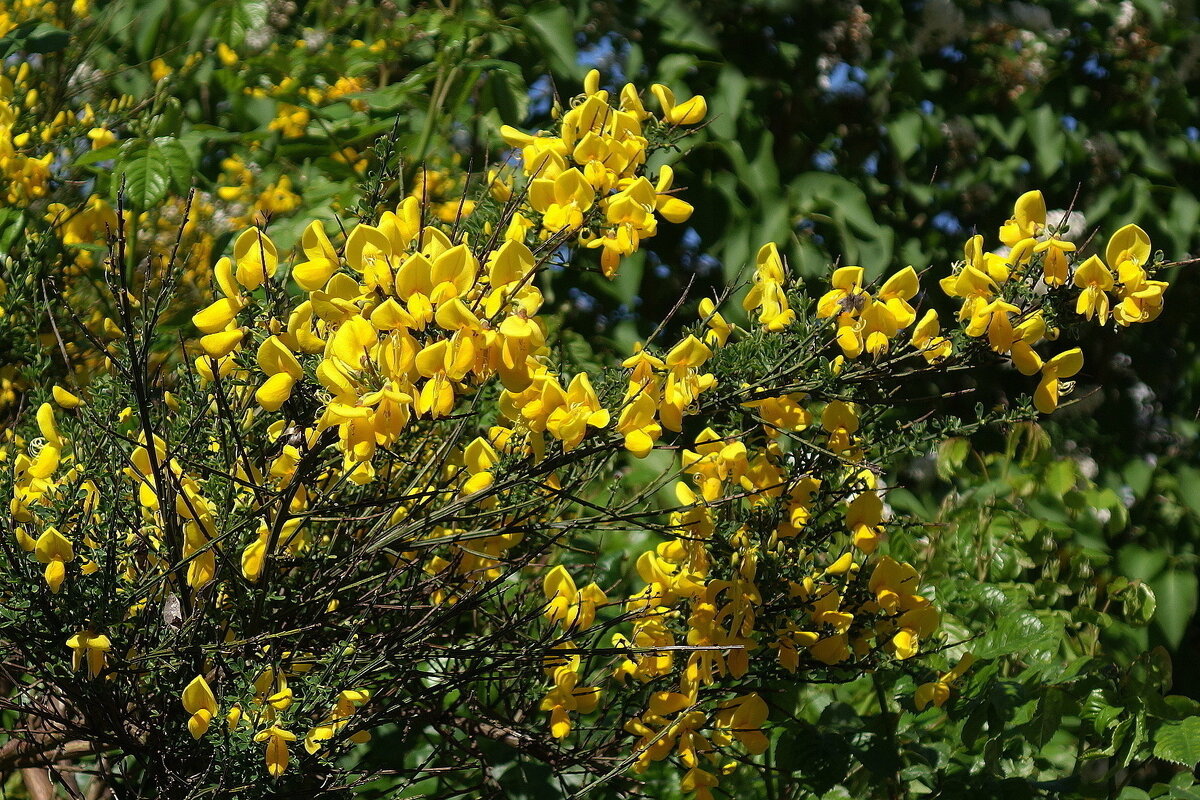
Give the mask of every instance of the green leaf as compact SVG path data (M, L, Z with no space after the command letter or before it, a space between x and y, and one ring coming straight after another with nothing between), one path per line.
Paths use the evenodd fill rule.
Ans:
M530 37L542 45L550 66L558 74L580 81L583 76L583 71L576 61L576 52L574 42L574 20L565 6L558 3L541 3L525 14L525 28Z
M1139 581L1133 583L1122 593L1124 614L1126 621L1133 625L1142 626L1148 625L1153 618L1157 607L1157 599L1150 586Z
M186 149L178 140L170 137L159 137L153 140L139 139L131 140L122 147L119 161L114 172L124 180L126 198L132 206L140 210L148 209L163 200L172 186L182 193L190 184L192 173L192 165Z
M210 33L213 38L235 49L242 45L248 32L266 26L268 12L268 4L262 0L228 0L220 4L215 23Z
M1066 703L1065 694L1061 690L1050 688L1038 705L1037 712L1031 721L1027 724L1025 729L1031 744L1039 748L1047 745L1059 730Z
M898 116L891 121L888 126L888 133L899 160L905 162L914 155L920 148L923 123L922 115L915 111L909 111Z
M483 112L493 108L497 111L502 123L516 126L522 124L528 114L529 104L528 91L519 73L519 68L509 64L509 68L492 68L485 72L486 77L480 97L480 107Z
M65 49L70 40L70 36L66 31L44 22L26 22L13 29L0 40L0 59L16 52L22 52L38 54L47 54Z
M7 208L0 211L0 253L7 253L18 238L24 235L24 213L19 209Z
M47 23L38 23L27 36L24 48L27 52L43 54L54 52L65 49L70 40L68 32Z
M80 167L91 165L103 161L114 159L119 155L122 145L119 143L114 143L94 150L88 151L82 154L74 160L73 166Z
M1168 569L1150 583L1157 600L1157 612L1154 618L1172 650L1179 647L1197 606L1197 577L1194 572L1177 569Z
M1176 477L1179 483L1179 497L1194 515L1200 518L1200 470L1187 466L1179 467Z
M663 25L662 42L680 49L707 52L717 52L720 46L711 33L704 27L700 16L686 3L674 0L659 3L655 11L656 19Z
M970 453L970 443L968 439L960 437L945 439L938 447L936 462L937 474L944 480L949 480L955 475L965 462Z
M979 640L979 645L971 649L978 658L992 659L1007 656L1021 656L1034 651L1046 649L1055 645L1058 640L1061 626L1052 626L1032 612L1003 614L997 622L995 628Z
M1077 473L1075 463L1066 459L1053 462L1047 469L1044 477L1046 487L1057 497L1061 498L1076 485Z
M1042 105L1027 115L1028 139L1034 148L1035 160L1039 171L1043 177L1053 176L1062 165L1064 152L1064 135L1059 116L1050 105Z
M1154 735L1154 755L1161 759L1185 766L1193 770L1200 761L1200 717L1190 717L1180 721L1163 723Z
M717 90L709 100L710 118L710 127L716 136L722 139L731 139L736 135L738 122L742 115L748 92L749 82L741 71L730 65L726 65L722 69L717 82Z
M1117 564L1121 574L1132 580L1148 581L1156 577L1162 570L1166 563L1168 557L1167 553L1157 549L1153 550L1132 544L1122 547L1117 553Z

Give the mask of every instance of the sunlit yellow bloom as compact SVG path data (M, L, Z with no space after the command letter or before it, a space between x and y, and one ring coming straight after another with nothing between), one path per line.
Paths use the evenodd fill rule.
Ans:
M55 401L61 408L68 409L74 409L79 407L84 403L79 397L57 384L52 387L52 395Z
M544 215L543 223L547 230L554 232L564 228L577 229L583 225L584 213L591 209L595 200L595 191L579 170L572 168L564 171L555 178L536 178L530 183L529 194L530 202L534 209Z
M38 561L46 565L44 575L46 581L52 593L58 593L65 578L65 565L74 559L74 551L71 542L61 535L56 528L49 527L36 540L35 554Z
M1065 285L1068 275L1068 263L1066 254L1075 251L1076 247L1072 242L1052 238L1037 244L1034 249L1036 253L1044 253L1043 270L1043 279L1047 286L1053 287Z
M1107 293L1114 285L1114 275L1099 257L1091 256L1081 265L1076 270L1072 281L1074 285L1082 290L1076 304L1076 312L1090 320L1093 316L1097 317L1100 325L1107 321L1110 303Z
M1079 372L1083 365L1082 351L1077 347L1057 355L1045 362L1042 368L1042 376L1034 395L1034 402L1037 410L1044 414L1052 413L1057 407L1059 403L1062 379L1071 378Z
M1014 216L1001 228L1000 235L1001 241L1010 247L1014 246L1023 239L1035 237L1040 233L1045 226L1047 213L1045 201L1041 192L1036 190L1024 193L1016 202L1014 208Z
M911 342L914 348L920 350L926 361L932 364L944 359L952 353L953 345L948 339L942 336L937 312L931 309L927 311L913 331Z
M107 653L111 650L111 643L108 637L102 634L95 634L90 631L82 631L68 638L66 644L72 651L72 670L78 670L86 657L89 676L95 678L104 668Z
M270 238L258 228L251 228L241 233L235 242L234 251L235 274L237 281L246 289L253 292L275 273L278 266L278 254L276 246Z
M270 775L277 777L283 774L288 766L289 758L287 743L297 740L295 734L273 725L257 734L253 737L256 742L266 742L265 762Z
M199 739L206 733L212 720L218 712L218 707L216 699L208 683L203 677L198 675L185 687L182 697L182 703L185 709L191 716L188 722L189 731L194 739Z
M685 101L677 103L674 93L663 84L652 84L651 91L658 100L663 112L664 121L671 125L695 125L702 121L707 113L707 105L704 97L697 95Z

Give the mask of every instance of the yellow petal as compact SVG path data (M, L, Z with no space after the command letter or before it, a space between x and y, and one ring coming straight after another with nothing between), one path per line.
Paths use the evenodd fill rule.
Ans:
M209 712L210 716L215 715L218 708L216 698L204 677L197 675L185 688L182 694L182 703L186 711L192 714L205 710Z
M219 359L233 351L240 343L244 337L244 331L238 328L231 330L221 331L203 336L200 340L201 347L207 356Z
M248 290L253 291L263 284L266 279L274 275L278 265L278 256L276 246L268 236L257 228L250 228L242 233L235 242L234 257L236 264L235 276L238 282Z
M269 377L255 392L255 400L265 411L272 412L277 411L289 398L296 381L294 377L286 372L281 372Z
M52 387L52 395L55 402L61 407L65 409L75 409L82 405L83 401L77 396L57 384Z

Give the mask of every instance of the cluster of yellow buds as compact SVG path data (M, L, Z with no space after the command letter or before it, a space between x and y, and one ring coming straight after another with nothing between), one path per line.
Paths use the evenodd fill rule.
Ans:
M32 127L36 122L25 123L20 119L22 112L36 107L39 94L38 89L27 85L30 74L29 63L24 62L13 77L0 76L0 173L4 177L5 191L4 200L7 205L24 207L48 194L54 153L49 150L39 157L30 153L31 144L42 142L44 133L52 141L62 125L52 123L39 130L26 130L18 133L20 127Z
M863 288L864 269L857 266L847 266L836 269L831 280L832 288L818 302L817 313L818 318L836 318L836 341L847 358L856 358L865 351L876 359L889 352L891 340L916 321L916 314L909 302L919 291L918 276L911 266L887 278L875 296Z
M289 744L299 738L280 724L280 716L292 706L295 698L293 690L288 686L288 676L305 673L313 666L310 658L291 658L292 653L284 653L285 661L290 660L290 668L267 668L254 680L251 707L257 709L249 718L240 703L233 703L224 717L230 731L249 725L260 728L253 737L256 742L265 743L264 759L268 774L277 777L286 772L290 759ZM371 693L363 688L339 691L333 706L321 722L310 729L303 739L307 753L315 754L341 733L351 723L359 708L370 700ZM193 738L200 739L208 733L212 721L221 712L218 700L205 676L197 675L183 690L181 697L183 708L189 715L187 726ZM347 737L350 742L360 744L370 740L370 733L358 730Z
M64 460L70 460L70 455L64 453L68 446L66 438L59 431L53 408L48 402L40 406L36 415L40 438L29 443L31 454L23 452L17 454L12 465L14 474L13 495L8 505L12 517L19 525L15 530L16 540L23 550L33 552L38 562L45 564L44 577L51 592L58 594L66 578L66 565L76 559L73 543L53 525L47 525L35 539L23 526L39 524L36 510L40 507L48 508L60 493L75 483L80 474L76 464L56 479L55 474ZM85 569L91 569L91 562L85 562Z
M554 651L567 651L562 653L553 652L546 657L544 666L545 672L553 686L542 700L540 706L541 710L549 713L550 732L553 737L560 740L568 736L572 728L571 713L588 714L596 709L602 691L597 687L579 686L582 660L574 642L568 641L556 647Z
M529 179L528 200L532 210L541 216L541 238L547 238L566 230L589 248L601 249L601 266L606 277L616 276L621 258L637 251L641 240L657 234L657 215L674 223L684 222L692 215L692 206L671 194L675 174L668 165L661 168L654 184L643 174L650 143L644 126L652 122L668 127L694 125L702 121L708 107L700 96L677 105L667 87L656 85L653 90L664 113L660 121L645 109L636 87L628 83L615 99L599 87L600 73L593 69L584 80L584 92L562 116L558 134L528 134L506 125L500 130L508 145L520 149L523 171ZM528 227L528 221L515 217L510 226ZM502 184L499 190L504 196L511 192Z
M1000 230L1000 241L1009 249L1006 254L985 251L983 236L975 235L965 244L963 261L955 273L940 282L945 293L962 301L958 315L969 337L985 337L994 352L1009 356L1018 370L1027 375L1042 374L1034 396L1035 405L1041 413L1051 413L1058 407L1064 379L1073 377L1083 367L1082 353L1077 347L1045 359L1033 349L1040 342L1054 338L1057 333L1048 326L1042 307L1044 301L1035 294L1044 287L1046 291L1076 293L1074 307L1076 314L1104 325L1110 316L1121 326L1151 321L1161 313L1166 282L1150 278L1153 271L1151 242L1143 230L1132 223L1121 228L1110 237L1103 258L1096 254L1078 262L1074 243L1063 239L1062 225L1048 225L1046 203L1040 191L1029 191L1016 200L1013 215Z

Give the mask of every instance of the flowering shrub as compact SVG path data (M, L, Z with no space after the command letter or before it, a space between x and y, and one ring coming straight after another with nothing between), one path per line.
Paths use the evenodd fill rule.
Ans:
M1079 259L1047 218L1040 192L1024 194L1000 234L1008 254L986 253L978 235L940 288L961 302L957 325L943 329L934 310L918 315L919 275L910 266L873 288L857 266L839 267L815 304L796 285L774 244L762 246L743 302L749 324L727 322L728 294L702 302L698 320L677 342L645 342L623 360L582 371L558 350L537 278L557 253L570 269L586 269L589 250L610 279L660 224L685 221L693 209L673 191L672 169L646 170L649 158L707 115L703 98L678 99L657 85L658 116L646 110L634 85L611 95L594 72L551 132L502 131L520 163L493 172L469 211L444 220L416 196L329 234L319 219L308 224L294 258L275 245L268 226L243 229L212 270L215 299L194 313L184 342L164 341L163 315L179 280L178 251L129 274L129 230L118 222L105 265L116 317L104 320L105 340L80 327L103 366L82 388L57 386L30 416L37 432L10 438L12 534L6 538L7 662L30 688L6 705L43 726L24 744L45 752L76 741L102 779L117 787L133 779L189 796L238 784L247 793L335 791L374 774L344 756L383 725L440 740L407 782L473 780L453 744L461 736L495 738L557 769L616 784L662 760L679 765L682 789L704 799L742 759L767 750L776 688L790 676L831 683L895 668L925 676L910 700L917 710L945 704L973 661L967 640L946 634L916 567L889 555L888 538L912 536L919 523L888 512L885 467L898 456L984 424L1030 417L1029 402L967 420L924 417L929 400L905 389L966 369L994 369L1007 361L1040 379L1032 398L1038 412L1053 412L1083 364L1079 349L1042 345L1089 322L1129 325L1156 317L1166 288L1146 235L1133 224L1114 233L1103 255ZM599 538L627 537L634 586L586 556ZM629 483L625 466L658 452L672 454L650 482ZM944 652L959 653L948 672L920 665ZM113 754L135 766L114 771Z
M13 423L0 443L2 655L3 770L21 769L29 793L155 793L166 796L537 795L825 796L1058 791L1086 758L1105 758L1110 797L1147 763L1195 766L1200 708L1169 691L1168 664L1152 651L1129 663L1107 658L1102 636L1118 606L1131 628L1153 619L1156 594L1138 580L1093 581L1087 564L1037 562L1057 547L1047 525L1105 525L1122 505L1047 458L1039 420L1072 400L1075 381L1089 371L1077 342L1154 320L1163 310L1170 264L1136 223L1085 244L1037 190L1021 194L995 240L970 235L960 260L868 279L886 265L835 265L811 295L776 243L765 242L729 286L699 299L686 292L650 334L627 349L581 347L555 294L563 286L622 281L658 235L697 213L680 181L700 129L714 121L705 98L660 85L607 87L594 69L543 131L496 124L483 169L454 157L426 164L434 122L416 140L416 168L393 132L358 150L322 141L330 172L355 175L353 195L316 210L307 187L282 170L260 195L253 148L215 160L216 191L183 197L195 176L185 139L125 122L132 95L52 117L39 106L39 77L22 66L3 84L8 262L0 330L13 344L4 406ZM330 104L370 120L372 78L344 75L315 88L289 75L263 93L279 101L258 134L280 143L305 138ZM211 53L148 63L158 103L206 67L242 73L238 52L222 40ZM962 489L955 504L935 513L904 488L915 460L934 451L938 475ZM981 379L1018 387L1011 402L959 408L964 382ZM984 738L987 770L1002 760L1035 777L1000 786L977 770L970 752ZM25 52L62 47L52 23L7 34ZM85 189L52 176L56 151L100 179ZM984 478L968 462L973 440L1005 434L1004 457L976 453ZM1187 796L1190 775L1160 773L1155 796ZM1078 756L1041 756L1050 741L1070 740ZM54 9L20 6L14 12L65 24ZM1031 500L1044 483L1061 505ZM359 42L368 62L387 49Z

